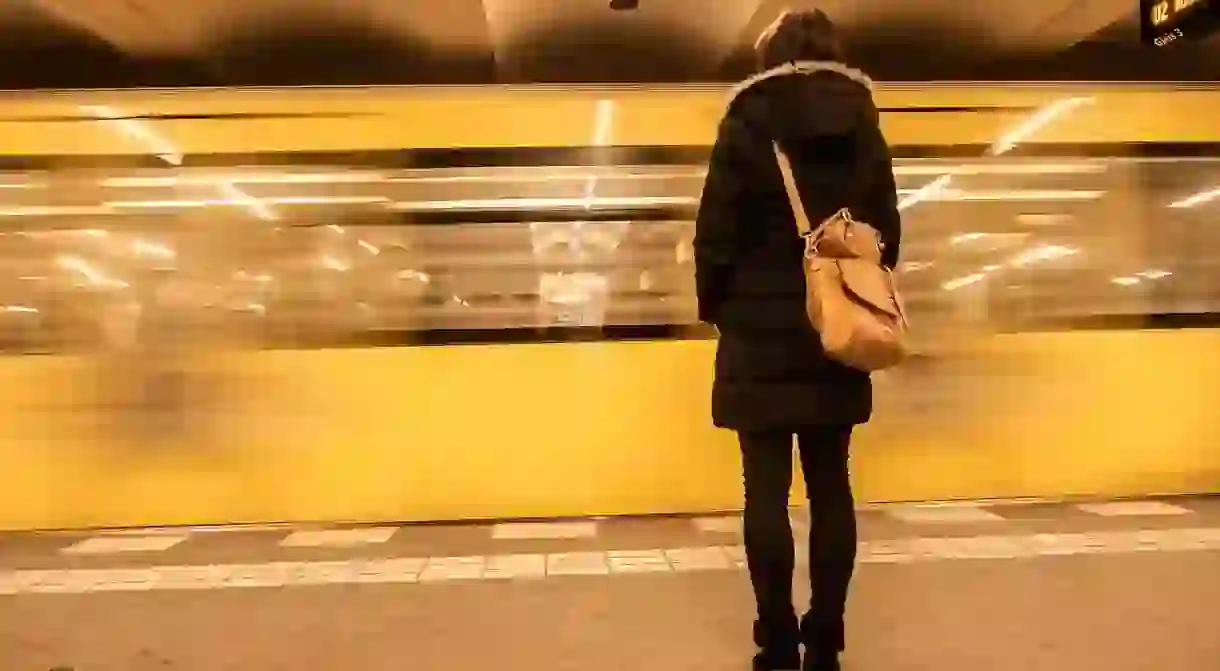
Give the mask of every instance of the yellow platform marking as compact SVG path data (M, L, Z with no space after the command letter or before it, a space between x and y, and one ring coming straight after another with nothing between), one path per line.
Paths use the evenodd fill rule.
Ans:
M181 543L187 539L188 535L174 535L158 534L149 536L100 536L86 539L62 549L61 552L65 554L90 555L110 554L136 552L154 552L167 550Z
M597 522L547 522L525 523L505 523L495 525L492 530L493 539L502 540L547 539L584 538L596 537L598 531Z
M286 547L350 547L362 545L386 543L398 531L398 527L373 527L362 528L327 530L300 531L290 534L279 545Z

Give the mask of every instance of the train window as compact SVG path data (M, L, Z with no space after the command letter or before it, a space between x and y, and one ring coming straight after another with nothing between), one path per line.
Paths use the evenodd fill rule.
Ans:
M1156 311L1162 314L1210 314L1220 312L1220 235L1215 224L1220 220L1220 190L1220 159L1196 159L1148 164L1145 168L1145 187L1149 203L1146 241L1149 257L1149 269L1158 281L1152 282L1144 275L1139 283L1154 286L1158 297Z
M113 346L130 340L155 311L135 309L172 294L184 311L158 313L212 339L276 346L526 340L565 329L599 337L703 335L697 324L690 246L704 167L695 164L675 166L530 167L397 170L339 165L309 173L271 167L225 175L185 169L152 173L116 170L99 180L96 172L56 174L45 189L9 189L10 228L0 235L0 348L11 353ZM1045 160L1006 158L896 160L896 176L905 225L901 281L919 338L934 342L956 334L1043 328L1097 319L1139 320L1166 314L1220 314L1220 159L1138 160L1123 157Z

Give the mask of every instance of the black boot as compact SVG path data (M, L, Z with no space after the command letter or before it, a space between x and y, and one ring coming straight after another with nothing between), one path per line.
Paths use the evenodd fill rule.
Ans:
M815 649L806 649L805 656L802 663L801 671L841 671L841 667L839 659L838 653L828 653Z
M805 649L803 662L801 667L802 671L841 671L839 656L844 648L845 639L842 621L836 622L829 625L816 623L811 613L806 613L802 618L800 624L800 636Z
M752 671L798 671L801 667L800 642L799 629L794 618L790 625L773 627L767 627L757 620L753 625L753 640L760 650L753 657Z

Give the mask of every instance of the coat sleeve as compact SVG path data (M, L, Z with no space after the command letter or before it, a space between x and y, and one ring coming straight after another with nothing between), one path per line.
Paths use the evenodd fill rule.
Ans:
M717 324L720 309L726 296L735 257L744 189L741 167L744 158L740 145L743 135L740 122L727 116L721 123L712 153L696 219L696 230L693 244L699 321Z
M897 192L890 150L879 125L879 118L874 109L873 118L864 126L866 153L869 158L868 187L863 196L866 220L878 230L884 245L881 263L892 269L898 265L902 234L901 218L898 208Z

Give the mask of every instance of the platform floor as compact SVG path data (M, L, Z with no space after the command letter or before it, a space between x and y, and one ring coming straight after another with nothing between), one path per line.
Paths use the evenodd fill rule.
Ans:
M84 533L9 534L0 536L0 670L72 668L82 671L164 669L548 670L552 669L710 671L748 668L750 603L736 518L730 517L585 520L533 524L322 528L281 527L153 529ZM848 668L857 671L1007 671L1104 669L1108 671L1216 671L1220 664L1220 498L1191 498L1085 507L1067 505L915 506L863 511L861 564L850 609Z

